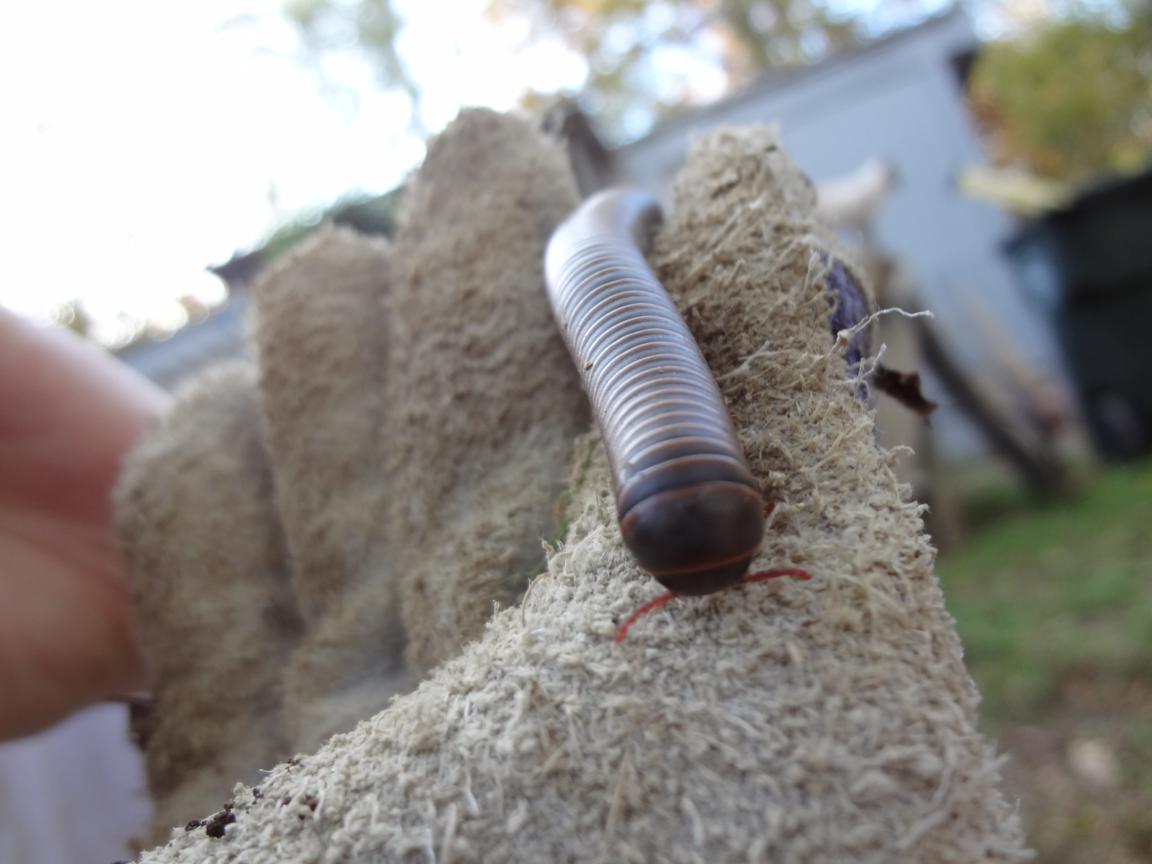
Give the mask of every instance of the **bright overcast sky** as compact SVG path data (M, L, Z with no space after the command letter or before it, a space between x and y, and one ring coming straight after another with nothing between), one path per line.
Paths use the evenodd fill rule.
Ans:
M280 0L202 0L176 3L151 0L74 0L67 2L26 2L9 11L0 34L0 141L4 141L0 172L2 257L0 261L0 304L45 320L58 305L78 296L98 324L97 336L114 341L120 316L166 321L181 315L172 298L186 293L212 300L221 290L204 268L256 243L281 222L354 191L386 191L422 157L423 145L409 133L406 98L379 90L367 65L349 57L328 66L339 87L326 86L299 61L295 31L279 16ZM425 124L435 132L466 103L510 108L528 83L540 90L578 87L584 76L583 62L550 46L548 63L513 55L512 43L525 35L483 23L482 0L455 2L450 16L442 4L416 1L398 4L408 26L401 46L423 91ZM525 80L526 62L536 80Z
M214 303L223 289L204 268L253 246L284 221L318 209L349 193L387 191L422 158L423 144L410 133L407 98L380 89L370 66L355 56L330 58L325 65L328 84L302 62L295 31L280 14L282 0L56 0L14 0L0 29L0 203L0 303L46 321L61 304L78 297L97 326L94 335L109 344L125 338L143 319L179 327L184 313L174 298L188 294ZM540 92L579 89L587 73L584 62L556 43L530 41L526 23L505 18L497 28L481 14L487 0L399 0L395 7L406 23L397 46L421 90L422 118L429 131L439 131L464 104L509 109L528 88ZM690 80L697 99L720 96L726 81L703 53L666 55L654 74ZM881 11L904 6L867 0L836 0L841 11L867 12L881 30L893 25ZM925 14L945 6L946 0L918 0L913 11ZM1015 4L1046 6L1048 0L1014 0Z

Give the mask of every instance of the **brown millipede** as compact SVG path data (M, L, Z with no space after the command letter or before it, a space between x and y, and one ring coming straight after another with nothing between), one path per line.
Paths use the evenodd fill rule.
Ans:
M590 397L609 456L622 538L640 565L675 594L705 595L741 582L760 547L765 525L765 503L746 461L718 387L697 344L672 301L644 258L662 216L655 199L636 189L611 189L592 196L555 231L546 250L545 272L553 311ZM808 578L805 572L791 569L754 575L749 580L781 575ZM621 629L620 639L637 616L667 601L661 597L637 612Z

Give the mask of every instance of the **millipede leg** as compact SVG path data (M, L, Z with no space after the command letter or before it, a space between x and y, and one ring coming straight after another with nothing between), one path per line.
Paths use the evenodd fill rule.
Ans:
M632 613L618 629L614 637L614 642L619 643L623 641L632 625L640 618L652 611L665 605L679 595L675 592L668 592L641 606Z
M625 639L630 629L640 618L665 605L680 595L676 592L668 592L646 603L634 611L619 627L614 637L614 642L619 643ZM739 584L745 584L786 577L801 581L806 581L812 578L810 572L797 568L776 568L750 573L744 576Z
M765 581L775 578L786 577L802 581L806 581L812 578L810 572L796 568L776 568L750 573L743 577L741 584Z

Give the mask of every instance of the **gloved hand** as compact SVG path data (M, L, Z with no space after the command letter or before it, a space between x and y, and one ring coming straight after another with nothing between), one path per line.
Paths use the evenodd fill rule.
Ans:
M249 861L1011 861L1025 858L1015 812L998 791L998 763L974 724L977 698L935 578L917 504L906 500L873 436L871 414L829 333L829 238L812 216L813 192L764 128L718 134L699 141L677 183L675 204L652 263L682 310L720 384L753 471L777 506L756 566L803 566L812 581L757 583L703 598L683 598L642 620L621 645L611 640L617 624L659 588L629 557L619 536L603 451L589 427L587 407L547 306L540 270L545 241L576 199L561 149L519 120L469 111L437 139L411 189L394 246L329 230L271 274L257 293L258 373L223 372L187 395L139 454L122 487L121 520L139 600L143 641L158 703L148 760L162 825L206 815L207 794L224 795L227 776L257 783L143 861L201 861L227 854ZM261 778L254 771L363 717L371 719ZM408 677L422 684L384 707Z

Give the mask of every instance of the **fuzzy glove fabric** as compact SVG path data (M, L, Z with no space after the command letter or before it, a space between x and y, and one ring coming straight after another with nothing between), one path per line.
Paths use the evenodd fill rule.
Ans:
M347 862L415 861L924 862L1018 861L1027 858L1015 812L999 792L998 760L976 726L977 693L965 670L919 516L875 442L871 412L829 326L850 275L830 257L831 239L813 216L813 192L765 128L720 132L699 140L677 182L674 207L653 251L653 265L685 316L719 382L753 471L777 506L755 567L802 566L813 579L750 584L703 598L682 598L641 620L621 644L611 638L621 620L660 589L626 554L617 528L606 459L547 303L541 267L546 238L577 201L562 148L517 118L466 111L434 144L410 188L394 245L328 229L269 276L257 291L256 368L223 369L194 386L135 456L121 486L121 521L155 698L147 756L161 842L142 861Z

